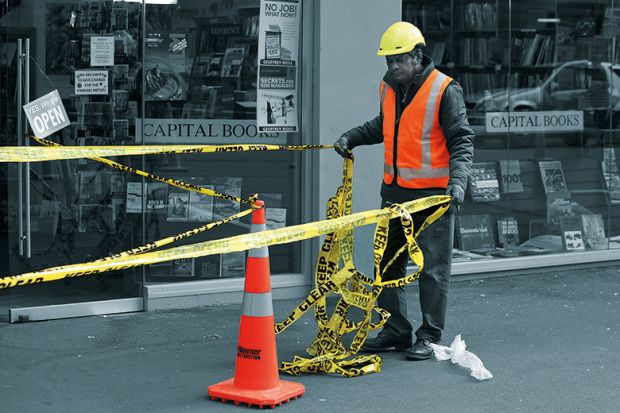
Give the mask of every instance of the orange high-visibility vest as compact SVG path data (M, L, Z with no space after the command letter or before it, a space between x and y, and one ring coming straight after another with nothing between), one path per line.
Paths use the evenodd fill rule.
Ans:
M381 110L383 114L384 158L384 182L389 185L393 182L396 166L397 176L397 184L402 187L414 189L429 188L446 188L449 180L449 165L450 155L447 148L445 136L439 123L439 108L444 91L453 79L439 71L434 69L420 87L410 103L401 114L396 142L396 148L394 148L396 120L396 92L382 80L380 88Z

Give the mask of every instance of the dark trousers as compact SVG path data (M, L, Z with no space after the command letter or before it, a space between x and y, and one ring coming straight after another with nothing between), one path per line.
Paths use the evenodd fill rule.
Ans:
M423 231L417 239L418 244L424 256L424 268L418 280L420 305L422 316L422 323L416 332L416 337L434 342L440 342L444 327L446 316L450 276L455 216L451 207L449 211ZM413 329L411 324L407 318L407 305L404 287L397 288L384 288L378 299L378 306L392 313L384 327L387 332L400 338L406 338L411 336ZM382 269L394 254L406 241L399 218L390 220L387 246L381 264ZM409 255L405 250L387 270L383 276L383 280L391 280L400 278L405 276ZM426 217L413 217L416 230ZM390 202L383 199L382 208L389 206Z

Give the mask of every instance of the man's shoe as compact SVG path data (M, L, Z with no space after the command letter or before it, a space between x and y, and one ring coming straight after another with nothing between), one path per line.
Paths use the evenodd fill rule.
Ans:
M423 339L417 339L414 345L405 352L407 359L412 360L423 360L428 359L432 357L434 352L430 345L430 341Z
M367 352L380 352L392 350L402 351L411 347L411 338L399 338L389 333L381 331L376 338L367 339L360 349L360 351Z

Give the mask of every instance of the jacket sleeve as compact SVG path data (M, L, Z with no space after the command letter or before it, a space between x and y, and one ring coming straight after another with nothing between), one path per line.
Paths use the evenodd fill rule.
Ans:
M444 92L440 106L439 121L441 127L446 138L447 147L450 154L450 166L449 164L450 175L449 184L456 184L465 190L470 175L472 160L473 162L474 140L474 133L468 122L462 87L454 80Z
M370 145L383 142L382 122L383 122L381 113L374 118L366 122L362 125L351 129L344 133L343 135L347 137L349 144L351 148L362 145Z

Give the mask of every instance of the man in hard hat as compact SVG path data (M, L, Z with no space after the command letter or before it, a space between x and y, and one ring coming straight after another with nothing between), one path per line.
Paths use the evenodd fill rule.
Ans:
M351 156L351 149L361 145L384 143L384 169L381 193L383 207L428 196L446 194L452 196L453 205L447 213L421 233L417 241L424 255L424 268L419 279L419 289L422 323L415 333L416 341L412 342L413 327L407 318L406 300L404 288L385 288L378 298L378 306L392 313L386 324L376 338L367 340L361 350L373 352L396 350L405 351L407 359L420 360L431 358L433 351L429 344L441 341L445 321L450 277L455 211L462 202L472 163L474 134L468 123L462 89L456 81L436 69L431 59L422 53L426 44L422 34L416 26L406 22L397 22L388 28L382 37L377 55L385 56L388 69L379 88L380 113L377 117L344 133L334 144L336 151L343 157ZM387 247L381 263L381 270L406 242L399 219L394 219L390 221ZM383 280L397 279L406 275L408 255L405 251L384 271ZM414 221L418 226L427 217L417 216Z

